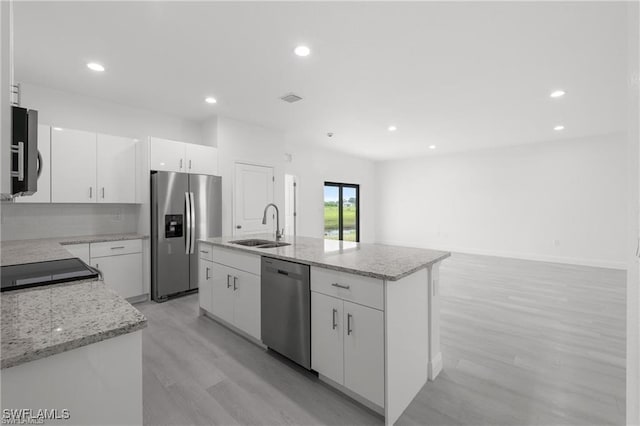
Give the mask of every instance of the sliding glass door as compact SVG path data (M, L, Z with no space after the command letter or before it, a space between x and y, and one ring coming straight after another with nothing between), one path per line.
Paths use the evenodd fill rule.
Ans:
M329 239L351 241L359 242L359 185L355 184L351 184L330 182L325 182L324 189L324 231L325 239Z

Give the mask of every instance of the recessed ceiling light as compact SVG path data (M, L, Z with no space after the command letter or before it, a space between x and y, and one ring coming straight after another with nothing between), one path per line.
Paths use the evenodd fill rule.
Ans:
M60 131L64 130L60 127L53 127L53 130Z
M550 95L551 98L558 98L562 97L567 93L563 90L554 90Z
M297 56L304 57L308 56L310 53L311 52L309 47L302 45L298 46L294 49L294 52Z
M214 104L218 102L217 101L215 98L211 97L207 97L206 99L205 97L205 102L210 104Z
M87 62L87 67L93 71L100 72L106 71L105 70L104 66L98 63L92 62L88 63Z
M393 132L397 130L397 127L394 125L392 125L388 127L388 131Z
M561 131L565 129L564 125L556 125L553 129L556 131Z
M430 145L428 148L432 150L435 149L436 149L436 145Z

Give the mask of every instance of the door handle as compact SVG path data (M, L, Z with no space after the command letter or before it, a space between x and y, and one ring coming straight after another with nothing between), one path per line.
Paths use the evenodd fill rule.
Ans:
M349 314L347 316L347 333L349 336L352 332L353 331L351 327L352 316L353 315Z
M102 197L104 200L105 196L105 189L106 188L102 187Z
M116 246L109 248L112 250L120 249L124 249L126 247L124 246Z
M636 257L640 257L640 235L637 239L637 243L636 254L635 252Z
M191 211L190 213L191 207L189 193L185 191L185 213L186 221L185 250L185 254L190 254L191 246Z
M337 309L333 309L332 316L332 329L334 329L335 330L337 326L337 322L336 317L337 313Z
M231 288L230 280L231 276L232 275L227 274L227 288Z
M200 250L200 252L204 254L208 254L210 252L206 250Z
M192 160L189 160L189 169L193 168L192 167Z
M179 166L180 171L183 167L183 159L180 159Z
M237 289L237 278L235 275L233 278L233 290L236 291Z
M89 198L92 199L92 188L90 185Z
M193 192L190 192L189 195L190 202L191 220L191 243L190 254L193 254L195 250L196 236L196 221L195 204L194 200L195 198Z
M206 267L205 276L205 280L209 280L210 278L209 274L210 270L210 268L208 267Z

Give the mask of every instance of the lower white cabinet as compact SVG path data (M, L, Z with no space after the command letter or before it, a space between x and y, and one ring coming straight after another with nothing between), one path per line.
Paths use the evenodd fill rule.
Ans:
M212 262L212 300L210 312L216 316L259 340L261 336L260 317L260 277L248 272ZM201 259L201 264L209 263Z
M144 286L143 274L142 241L138 240L131 240L107 242L95 243L90 244L91 265L101 271L105 284L114 290L124 298L130 298L140 296L146 293Z
M311 292L312 354L312 369L381 407L384 407L384 313L379 310L316 292Z
M199 304L201 308L211 312L213 308L212 306L213 266L213 262L200 258L198 266Z

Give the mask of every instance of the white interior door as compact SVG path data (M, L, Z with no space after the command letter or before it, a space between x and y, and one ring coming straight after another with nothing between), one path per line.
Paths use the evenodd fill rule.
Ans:
M271 210L268 216L268 221L266 225L262 225L262 219L264 210L266 205L273 202L274 173L272 167L252 165L241 163L235 163L235 170L234 193L234 235L243 235L270 232L274 231L272 216L276 213Z
M135 203L135 179L136 159L135 146L136 142L132 139L114 136L97 134L97 176L98 202L109 203Z

